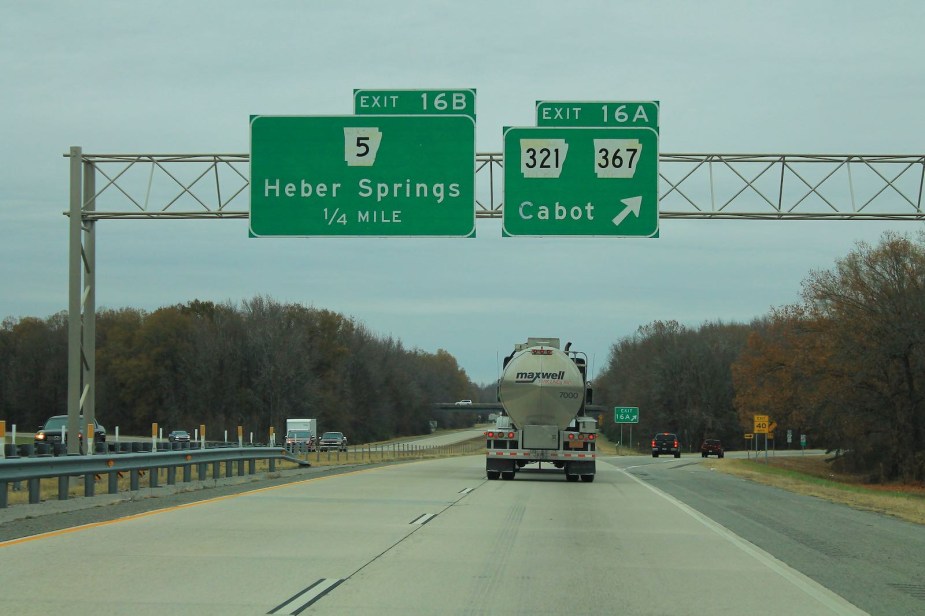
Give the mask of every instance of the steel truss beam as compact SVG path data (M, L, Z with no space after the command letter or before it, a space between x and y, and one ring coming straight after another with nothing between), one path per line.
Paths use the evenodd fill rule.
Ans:
M923 185L925 181L925 155L736 154L660 154L659 217L669 219L886 220L923 219ZM107 219L173 219L248 218L249 155L245 154L81 154L81 162L96 172L98 189L86 198L81 216L84 221ZM477 188L475 208L477 218L501 218L503 213L502 176L503 156L499 153L479 153L475 161Z
M825 220L924 220L925 155L727 154L663 154L659 156L659 217L665 219ZM248 219L249 154L83 154L81 147L72 147L66 156L70 157L70 235L68 391L68 432L77 433L79 414L93 421L95 390L95 221L109 219ZM478 153L475 160L476 180L476 218L497 219L503 217L502 153ZM77 453L78 439L69 439L68 453Z

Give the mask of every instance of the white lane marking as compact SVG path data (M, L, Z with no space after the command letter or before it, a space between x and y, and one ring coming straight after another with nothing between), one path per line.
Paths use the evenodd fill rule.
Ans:
M409 523L412 524L416 524L423 525L430 521L430 520L436 516L436 514L423 514L416 519Z
M634 476L625 469L618 469L630 478L670 503L763 564L835 614L844 615L871 616L868 612L862 610L842 597L818 583L746 540L672 496Z
M343 579L319 579L314 583L291 597L281 604L270 610L267 614L285 613L288 614L298 614L324 596L343 582Z

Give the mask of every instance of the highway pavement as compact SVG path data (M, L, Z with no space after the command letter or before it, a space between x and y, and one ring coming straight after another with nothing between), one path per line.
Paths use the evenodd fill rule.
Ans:
M611 458L601 461L595 483L567 483L560 472L522 471L514 481L486 481L483 456L476 456L424 461L315 476L288 483L20 538L0 543L2 602L8 613L130 614L616 614L864 614L862 610L751 541L676 498L638 471L645 458ZM699 466L699 459L662 460L649 471L665 474L677 462Z

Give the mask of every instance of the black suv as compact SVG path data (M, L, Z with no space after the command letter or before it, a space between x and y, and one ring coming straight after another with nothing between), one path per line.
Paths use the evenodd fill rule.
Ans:
M652 440L652 456L656 458L662 453L667 454L673 454L675 458L681 458L680 442L676 434L664 432L655 435Z
M49 418L42 427L35 433L34 440L34 444L48 443L50 445L60 444L65 446L66 442L66 429L68 421L68 415L57 415ZM97 423L94 426L94 441L98 443L106 441L106 430L101 424ZM83 449L84 432L86 425L83 415L79 415L79 421L80 431L78 436L81 444L81 449ZM65 432L65 438L62 440L62 428Z

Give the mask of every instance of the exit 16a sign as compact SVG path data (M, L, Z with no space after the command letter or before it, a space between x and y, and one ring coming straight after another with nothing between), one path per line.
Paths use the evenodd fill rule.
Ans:
M639 127L659 128L659 101L537 101L536 106L536 122L538 126Z
M615 407L614 412L614 423L639 423L639 407Z
M503 236L577 236L654 237L658 236L658 132L655 128L563 127L509 127L504 134Z

